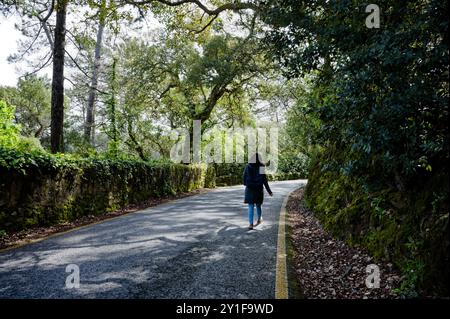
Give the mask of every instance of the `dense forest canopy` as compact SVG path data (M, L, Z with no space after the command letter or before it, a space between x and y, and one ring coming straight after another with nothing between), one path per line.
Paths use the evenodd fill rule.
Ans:
M252 124L258 117L268 120L281 121L287 105L282 109L273 105L279 91L287 81L277 70L262 41L262 24L255 10L243 10L247 5L236 5L241 11L220 2L212 2L217 8L215 12L210 12L194 1L187 1L185 5L174 8L163 1L134 2L124 1L61 2L67 6L67 20L66 31L64 72L65 94L64 138L58 146L67 152L105 151L113 135L120 149L145 160L154 152L167 154L167 149L162 150L157 141L165 137L168 129L191 126L191 120L201 120L205 130L219 124L227 126ZM56 29L57 21L54 11L58 9L57 3L52 7L53 2L32 2L12 1L3 5L4 14L20 15L22 22L20 29L27 39L20 46L19 52L9 58L12 62L26 58L33 59L28 71L32 76L55 58L53 33ZM51 141L40 135L40 142L47 147L52 147ZM4 92L4 99L12 99L11 94ZM52 118L54 123L56 112L53 105ZM147 27L157 21L157 27ZM46 130L58 135L46 125ZM22 108L16 107L16 113Z
M374 12L365 9L370 3L355 1L310 1L288 0L245 1L153 0L22 1L4 0L0 6L3 15L21 17L17 27L23 35L18 51L9 58L12 63L28 63L27 71L20 78L16 87L0 86L0 141L2 147L22 151L69 153L75 156L122 158L137 160L167 160L175 142L169 134L175 128L192 129L192 121L201 120L204 133L224 128L275 124L280 129L279 168L282 172L297 171L309 179L306 195L308 204L320 217L329 230L351 243L365 247L378 257L392 260L407 275L401 290L406 295L448 293L448 173L449 151L448 113L448 2L440 0L379 1L379 27L367 27L367 17ZM41 74L51 66L52 78Z

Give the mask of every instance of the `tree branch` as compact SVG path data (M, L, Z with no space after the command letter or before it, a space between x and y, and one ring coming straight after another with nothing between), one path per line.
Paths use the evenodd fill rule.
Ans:
M22 76L18 78L22 78L26 76L32 75L38 72L44 68L52 61L53 54L51 51L50 53L47 60L46 60L44 64L43 64L39 67L31 72L30 72L23 76Z
M157 2L161 3L165 5L173 7L180 6L186 4L194 4L206 13L212 16L218 16L221 12L230 10L233 11L237 11L242 10L249 9L257 11L259 7L252 3L244 3L240 2L234 3L227 3L213 9L209 8L199 0L179 0L175 1L165 0L144 0L140 1L128 0L124 0L125 3L139 7L140 6Z
M65 52L69 57L71 60L80 71L87 77L89 77L89 76L86 71L83 70L75 60L66 49Z
M214 15L207 24L203 26L200 30L190 30L197 34L201 33L205 30L217 19L219 15Z
M42 22L42 26L49 42L50 46L53 52L54 45L53 40L53 38L46 22Z
M172 83L173 84L169 84L160 95L159 98L162 98L169 90L170 92L170 89L177 87L176 85Z

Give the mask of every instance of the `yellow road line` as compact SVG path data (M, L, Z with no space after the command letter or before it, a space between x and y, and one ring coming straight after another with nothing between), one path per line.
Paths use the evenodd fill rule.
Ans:
M290 195L294 190L287 194L282 204L280 212L278 232L277 254L276 271L275 299L289 299L288 288L287 272L286 249L286 206Z

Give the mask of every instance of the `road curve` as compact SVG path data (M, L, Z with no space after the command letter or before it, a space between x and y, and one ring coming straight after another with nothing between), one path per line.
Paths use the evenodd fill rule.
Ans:
M292 190L306 182L302 180L270 183L274 194L273 198L266 196L263 206L264 222L253 231L247 231L246 207L243 203L243 186L217 188L206 193L185 198L126 215L49 238L45 240L0 253L0 298L274 298L277 237L279 212L284 198ZM78 288L66 288L66 280L71 273L66 271L66 267L71 264L79 266L80 284Z

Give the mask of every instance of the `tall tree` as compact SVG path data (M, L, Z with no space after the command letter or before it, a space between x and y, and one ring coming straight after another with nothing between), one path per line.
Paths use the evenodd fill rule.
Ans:
M52 91L51 116L51 151L54 153L59 152L63 152L63 135L64 113L64 69L65 47L66 25L66 13L68 2L68 0L58 0L56 4L56 23L54 35L53 64Z
M84 131L84 137L86 142L92 145L94 144L95 132L95 106L98 86L98 82L101 60L101 55L103 36L105 26L106 16L106 0L102 0L100 6L98 14L99 18L96 40L94 56L94 61L90 84L87 104L86 111L86 115Z

